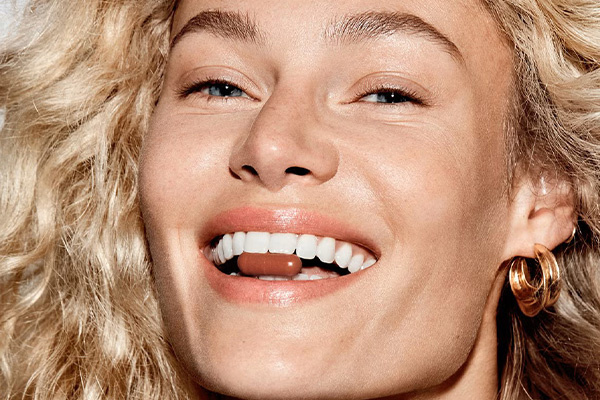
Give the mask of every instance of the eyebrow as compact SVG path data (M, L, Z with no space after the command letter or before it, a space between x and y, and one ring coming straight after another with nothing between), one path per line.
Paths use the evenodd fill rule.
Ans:
M458 61L464 64L464 58L456 45L447 36L443 34L433 26L416 15L399 12L380 12L372 11L358 14L347 15L329 25L325 32L325 38L330 41L340 44L347 43L356 43L362 41L376 39L389 36L401 32L414 35L419 35L443 47L443 49Z
M391 36L401 32L414 35L419 35L440 46L460 63L464 63L464 59L458 48L452 41L433 26L416 15L399 12L384 12L371 11L362 13L346 15L330 23L324 31L324 39L330 42L339 44L354 43ZM220 10L205 10L192 17L173 38L170 45L171 49L186 35L206 31L223 38L232 39L264 45L266 36L259 28L257 23L247 14Z
M172 39L170 45L171 50L186 34L207 31L217 36L225 38L231 38L247 42L260 43L264 41L264 34L259 30L257 25L253 19L247 14L218 10L207 10L199 13L189 20L179 32Z

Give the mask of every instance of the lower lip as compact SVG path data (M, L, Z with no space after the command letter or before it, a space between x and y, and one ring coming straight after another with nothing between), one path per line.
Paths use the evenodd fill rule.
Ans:
M262 304L280 307L284 307L317 298L329 295L349 285L362 275L365 271L334 278L304 281L266 281L251 277L230 276L221 272L201 253L201 261L203 265L206 277L211 287L222 297L228 301L243 304Z

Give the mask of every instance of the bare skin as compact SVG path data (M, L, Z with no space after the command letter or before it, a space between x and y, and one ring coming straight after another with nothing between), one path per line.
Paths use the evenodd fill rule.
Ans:
M532 256L534 242L554 248L571 233L569 192L555 190L538 197L525 175L510 200L507 195L503 128L511 95L511 54L490 16L474 1L426 1L349 0L344 2L275 0L236 1L182 0L171 31L175 41L169 57L164 87L144 144L140 176L142 206L164 318L175 351L200 392L204 388L238 398L273 399L297 398L494 399L497 392L495 312L505 272L500 266L514 255ZM200 249L214 238L207 228L217 215L243 206L289 214L289 209L331 217L366 237L379 261L337 291L288 305L248 304L227 300L207 282L206 261ZM189 20L203 14L203 27L190 27ZM270 232L277 232L283 224L274 220Z

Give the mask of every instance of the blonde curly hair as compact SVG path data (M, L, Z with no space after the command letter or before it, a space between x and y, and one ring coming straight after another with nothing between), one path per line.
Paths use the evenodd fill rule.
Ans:
M0 53L0 106L6 109L6 119L0 135L0 393L6 398L163 399L186 398L186 375L179 368L165 337L151 275L151 265L138 205L137 170L142 138L159 95L168 51L169 31L177 0L82 0L76 1L34 0L27 7L19 33ZM565 280L562 296L554 308L532 319L523 317L506 289L498 310L500 399L600 399L600 6L596 0L483 0L509 44L514 47L514 117L506 127L509 178L519 167L555 174L573 184L579 230L574 242L555 249Z
M595 0L519 0L499 1L485 0L514 49L514 82L516 90L514 118L507 132L509 173L521 168L552 174L570 183L575 195L575 211L578 217L578 233L573 243L561 246L554 251L564 276L563 289L560 299L552 311L531 319L520 314L509 291L505 292L498 311L499 363L503 368L501 379L501 399L600 399L600 117L600 4Z

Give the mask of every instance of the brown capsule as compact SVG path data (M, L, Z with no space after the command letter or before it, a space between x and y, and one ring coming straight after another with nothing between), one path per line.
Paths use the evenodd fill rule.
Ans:
M302 262L300 258L294 254L274 254L268 253L264 254L248 253L242 253L238 258L237 263L239 270L245 275L252 275L250 276L264 275L294 276L300 272L302 267Z

